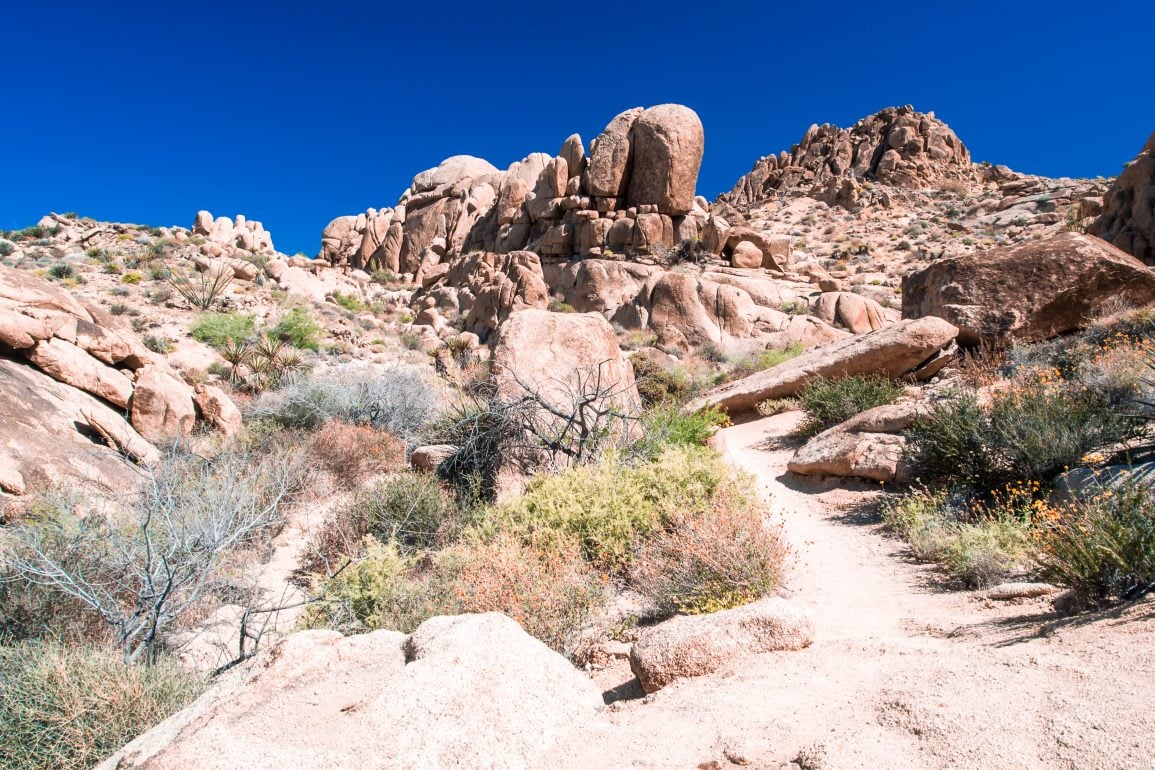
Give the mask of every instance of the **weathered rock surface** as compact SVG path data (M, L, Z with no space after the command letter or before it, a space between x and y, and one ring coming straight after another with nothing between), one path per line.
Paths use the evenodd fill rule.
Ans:
M432 473L447 459L457 452L458 446L444 444L420 446L414 449L410 456L410 464L415 470Z
M928 317L915 320L905 320L868 334L852 337L817 348L769 369L725 385L688 404L685 408L689 413L712 405L731 413L751 411L763 400L794 395L815 378L835 379L858 375L877 375L895 379L907 376L918 378L939 370L944 364L943 351L949 349L958 333L956 327L940 318Z
M1155 133L1152 133L1139 155L1129 163L1104 196L1101 215L1087 231L1100 237L1149 265L1155 264Z
M431 618L409 636L387 630L347 638L330 631L305 631L284 639L185 709L141 736L99 766L103 769L153 768L211 770L229 768L420 768L435 767L528 768L540 766L542 754L574 727L593 718L603 700L587 678L504 615L490 614Z
M1000 343L1010 339L1037 341L1088 326L1099 313L1124 305L1142 306L1155 301L1155 272L1132 256L1095 237L1074 232L1013 247L942 259L903 279L903 318L941 317L959 327L959 344Z
M789 471L803 475L825 475L862 478L886 482L909 480L909 469L902 458L906 439L899 433L913 425L922 410L918 403L908 402L897 404L879 406L864 412L811 438L795 454L788 464Z
M971 180L976 176L968 151L950 128L931 113L922 114L907 106L888 108L862 119L848 130L830 125L812 125L792 150L760 159L750 173L740 179L728 194L721 196L721 200L734 205L754 203L779 193L810 196L834 205L852 207L861 203L857 180L868 180L901 187L922 187L948 179Z
M706 615L680 616L642 632L631 650L630 663L632 670L647 693L652 693L679 679L710 674L745 654L798 650L809 646L813 640L814 628L808 614L781 598L771 597L740 607Z
M649 108L641 114L631 128L631 147L633 155L633 166L628 188L628 202L630 206L656 205L659 213L673 215L686 215L693 209L695 188L704 150L704 131L700 120L694 111L682 105L666 104Z
M156 449L137 434L119 413L97 398L53 379L18 358L0 354L0 491L20 495L46 489L55 484L85 482L113 491L126 491L139 477L120 450L134 454L145 462L157 459ZM104 437L114 431L118 438L110 441Z

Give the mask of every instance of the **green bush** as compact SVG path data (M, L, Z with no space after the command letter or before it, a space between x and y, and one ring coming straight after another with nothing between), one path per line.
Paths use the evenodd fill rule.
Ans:
M255 324L253 316L230 313L202 313L195 319L190 327L190 333L196 339L218 349L222 349L230 342L239 343L251 339L255 334Z
M645 406L664 404L680 405L688 402L709 388L720 383L722 378L716 373L686 364L680 364L668 367L660 366L647 356L636 353L631 356L638 390Z
M921 561L941 563L949 573L967 586L979 587L995 583L1014 569L1029 563L1033 549L1030 519L1014 506L969 507L942 490L933 492L917 491L885 504L882 510L883 520L908 542L915 557Z
M540 476L531 482L524 495L497 507L491 515L491 525L518 534L535 546L544 547L567 541L579 543L586 560L609 572L620 572L633 560L639 543L655 533L670 517L705 510L712 499L729 481L727 470L714 451L700 447L673 447L666 450L657 461L634 467L625 465L611 457L595 465L573 467L560 473Z
M365 309L364 303L354 294L345 294L336 290L330 295L336 305L350 312L359 312Z
M142 273L131 271L122 275L120 279L121 283L132 285L140 284L143 279Z
M799 406L807 412L807 417L799 430L801 435L812 436L849 419L869 409L894 402L903 392L902 386L895 384L884 378L876 376L854 376L841 379L820 378L810 382L798 395Z
M1150 489L1138 483L1128 483L1115 490L1105 490L1091 499L1075 503L1067 512L1045 526L1039 560L1045 578L1073 589L1082 600L1130 599L1143 595L1155 587L1155 500Z
M364 520L365 532L384 542L393 541L406 553L430 549L448 542L454 534L450 529L460 531L462 525L454 520L454 510L436 478L429 474L402 472L390 477L357 496L352 504L354 515Z
M651 459L656 459L667 446L704 446L717 430L729 423L728 417L717 408L711 407L692 414L687 414L680 409L672 406L657 406L644 413L642 419L644 438L642 442L642 453Z
M76 271L71 264L65 263L61 263L52 266L48 270L48 274L52 279L62 280L76 277Z
M44 642L0 646L0 766L7 768L52 768L59 770L88 768L191 702L202 692L205 683L162 656L149 666L126 666L107 651L91 648L66 648L56 643Z
M299 349L317 350L319 346L319 341L324 331L303 307L295 307L282 317L278 323L270 330L269 335L283 339Z
M785 348L754 351L745 355L737 361L727 375L727 379L736 380L776 366L801 354L803 347L799 342Z
M907 431L909 453L914 465L924 479L950 480L983 493L1015 481L1036 480L1047 482L1066 469L1078 465L1082 456L1135 436L1140 428L1140 421L1127 415L1111 397L1076 383L1030 379L995 395L989 405L980 405L975 394L966 391L939 405Z

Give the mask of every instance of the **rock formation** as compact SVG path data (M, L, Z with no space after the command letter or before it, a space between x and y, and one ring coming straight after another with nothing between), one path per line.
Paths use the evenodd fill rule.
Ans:
M603 702L598 691L582 673L502 614L492 613L427 619L411 636L387 630L347 638L333 631L306 631L284 638L244 669L237 670L185 709L136 739L99 766L102 770L144 768L211 770L215 768L430 767L508 768L541 766L542 755L572 729L593 719Z
M195 425L200 403L205 418L227 432L239 426L239 413L226 395L218 390L200 398L159 355L148 350L112 315L95 305L77 300L66 290L27 272L0 265L0 356L5 368L3 395L6 413L1 425L0 488L13 493L25 493L32 478L43 484L61 474L96 480L124 478L92 444L105 444L129 458L148 463L156 459L157 451L147 440L190 433ZM60 453L65 447L72 447L73 460ZM46 387L45 377L60 383L60 387ZM76 451L77 443L89 451Z
M732 205L750 204L779 193L808 196L850 208L858 203L861 181L875 181L883 184L911 188L924 187L951 179L967 181L976 178L968 151L951 129L931 113L918 113L910 106L889 108L861 120L847 130L829 124L812 125L791 151L764 157L719 200Z
M894 379L905 377L923 379L931 377L952 360L950 349L958 333L957 327L939 318L927 317L916 320L904 320L878 331L832 343L768 369L727 384L686 405L686 412L694 412L709 406L716 406L732 414L751 411L763 400L795 395L811 381L818 378L840 378L858 375L879 375Z
M795 454L788 464L789 471L803 475L825 475L862 478L884 482L909 480L909 469L904 460L905 439L900 433L912 426L922 410L917 403L907 402L880 406L866 411L809 439Z
M903 279L903 318L942 317L959 327L959 344L976 345L982 342L1002 344L1011 339L1037 341L1088 326L1097 315L1124 305L1142 306L1155 301L1155 272L1133 257L1096 237L1075 233L1065 233L1049 239L940 260Z
M270 254L274 252L271 234L266 231L261 222L248 220L242 215L237 214L235 221L226 216L214 217L210 212L203 210L198 212L191 230L193 235L203 237L206 241L204 253L213 256L220 256L222 252L227 253L227 249L235 248L254 253Z
M1155 133L1152 134L1143 149L1125 168L1103 198L1103 213L1088 231L1100 237L1148 264L1155 264Z

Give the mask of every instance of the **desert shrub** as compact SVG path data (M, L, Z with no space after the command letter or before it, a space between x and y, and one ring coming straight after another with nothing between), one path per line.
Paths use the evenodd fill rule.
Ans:
M358 633L387 628L411 634L424 620L437 615L456 614L460 612L455 602L451 582L434 568L419 569L419 558L403 555L394 543L382 543L371 536L364 539L362 556L324 585L324 591L307 608L303 623L308 628L334 628L345 633Z
M7 240L0 239L0 257L7 257L12 255L16 250L15 244Z
M330 295L335 304L342 308L351 312L359 312L365 309L364 303L354 294L345 294L339 291L335 291Z
M562 299L554 297L549 300L547 307L547 310L551 312L562 313L576 313L576 309L571 305L567 303Z
M132 285L139 284L143 279L142 273L131 271L121 275L120 281L125 284Z
M196 339L218 349L224 348L230 341L237 343L248 340L255 335L255 324L253 316L231 313L201 313L190 326L190 334Z
M762 520L763 508L750 502L755 498L752 492L741 495L724 490L714 498L709 510L674 516L664 529L643 547L631 572L630 582L640 592L651 599L659 611L665 613L703 614L731 608L756 600L777 587L786 549L777 532L767 529Z
M783 399L767 399L758 403L756 407L756 410L760 416L767 417L793 410L798 409L800 404L795 400L788 397Z
M809 315L811 310L809 304L803 299L796 299L794 300L780 303L777 310L790 315Z
M931 413L917 422L906 434L911 458L924 479L947 479L979 491L994 490L1010 482L1025 480L1049 480L1067 468L1076 466L1084 455L1135 436L1140 427L1138 419L1128 416L1111 397L1081 385L1031 376L994 395L988 405L980 405L976 395L965 392L935 406Z
M642 455L655 460L667 446L704 446L719 428L729 424L729 418L717 408L711 407L688 415L680 409L670 406L657 406L647 411L642 418L644 437L638 448Z
M77 494L58 493L44 498L34 515L9 531L10 551L6 558L10 575L26 584L44 588L75 600L88 617L98 618L106 624L127 663L150 658L163 631L178 622L218 585L222 563L235 552L264 545L281 524L281 509L302 486L305 472L295 449L284 445L260 456L237 447L210 459L173 450L147 474L138 496L111 510Z
M706 509L714 496L730 481L726 469L714 451L700 447L671 447L654 462L630 467L611 457L595 465L580 466L535 478L522 496L495 508L488 525L521 535L532 546L549 549L559 542L577 542L585 558L602 570L620 572L632 562L639 542L656 533L669 517Z
M1021 507L1023 500L1014 498L987 505L967 503L943 490L933 491L919 490L883 505L883 520L909 543L914 556L921 561L938 562L954 577L969 587L980 587L997 582L1013 570L1029 564L1033 552L1032 519Z
M204 311L210 310L223 296L233 281L232 271L207 270L203 272L193 271L176 271L168 274L166 280L170 286L194 308Z
M711 341L706 343L699 347L698 352L699 357L707 361L714 363L723 363L727 361L728 357L724 348L717 343Z
M605 596L605 579L582 559L578 548L560 541L554 549L542 550L529 547L519 538L503 533L492 539L464 543L438 556L443 569L450 568L454 574L453 589L456 604L462 612L502 612L516 621L530 634L564 655L571 652L584 623L601 604Z
M876 376L854 376L841 379L819 378L811 381L798 395L799 404L808 415L799 429L801 435L812 436L825 430L869 409L894 402L903 393L903 388L885 378Z
M270 335L284 340L299 349L315 350L319 349L319 341L324 331L303 307L295 307L285 314L269 332Z
M644 405L649 406L660 404L681 404L686 403L721 381L720 375L689 363L665 367L658 364L645 355L633 354L630 359L634 368L636 383Z
M309 435L306 446L307 452L315 466L323 469L345 486L355 487L368 477L401 467L405 458L405 444L387 432L368 425L350 425L335 419L328 421Z
M1147 594L1155 584L1155 501L1151 490L1140 483L1125 483L1117 489L1106 489L1087 500L1076 502L1045 525L1041 541L1042 547L1039 559L1045 578L1071 588L1084 600L1130 599Z
M143 337L142 342L147 349L153 352L161 354L171 353L175 348L173 341L167 337L149 334Z
M411 329L406 329L399 334L399 339L403 347L408 350L417 350L421 348L424 340L423 335L416 331Z
M68 263L59 263L48 268L48 276L57 280L61 280L75 278L76 272L73 266Z
M366 532L383 542L392 541L406 554L446 544L462 527L462 522L455 520L455 513L444 491L433 475L404 471L378 483L369 490L357 496L353 504L356 515L364 520Z
M53 768L61 770L89 768L142 733L190 703L204 689L203 681L162 656L148 667L128 667L107 651L88 647L69 648L54 642L30 642L0 647L0 766L7 768Z
M314 429L330 419L338 419L352 425L369 425L388 432L410 443L431 414L438 401L438 395L418 370L398 366L383 371L346 367L335 369L324 375L297 374L291 377L277 390L263 393L247 411L250 418L269 420L284 427Z
M726 378L731 380L739 379L778 365L799 355L803 350L802 345L797 343L784 348L753 351L738 359L728 373Z

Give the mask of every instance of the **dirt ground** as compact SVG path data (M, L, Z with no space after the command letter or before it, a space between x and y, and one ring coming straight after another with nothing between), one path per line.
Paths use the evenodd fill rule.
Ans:
M792 449L784 438L799 415L790 413L731 427L720 433L720 442L731 461L754 476L793 548L793 565L781 594L813 613L816 626L815 643L804 651L745 656L711 676L681 681L645 699L629 683L632 678L625 663L595 675L616 702L542 763L550 767L724 767L738 764L768 768L1148 768L1155 766L1155 712L1151 707L1155 666L1155 602L1148 600L1123 609L1069 618L1055 614L1046 598L998 604L975 592L949 590L935 568L914 562L904 544L884 531L874 511L878 486L803 480L785 471Z

